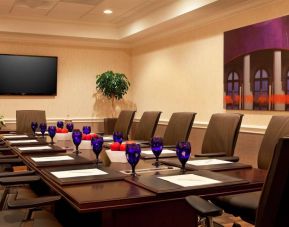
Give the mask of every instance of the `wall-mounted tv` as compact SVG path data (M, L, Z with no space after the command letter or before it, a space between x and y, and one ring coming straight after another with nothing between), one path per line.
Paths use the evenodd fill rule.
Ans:
M0 54L0 95L40 95L55 96L57 93L57 57L47 56L14 55L8 54Z

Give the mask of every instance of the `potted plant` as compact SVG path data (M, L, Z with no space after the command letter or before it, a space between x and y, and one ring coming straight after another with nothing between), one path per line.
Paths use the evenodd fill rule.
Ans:
M5 127L5 123L3 118L5 117L1 116L0 117L0 130L4 125Z
M110 100L111 100L112 112L112 116L115 117L115 100L121 100L123 97L127 92L130 85L130 83L125 74L111 71L107 71L103 73L96 76L96 89L101 92L104 96ZM112 127L113 129L114 125L116 118L112 118L110 119L105 119L105 133L110 133ZM106 131L106 127L110 129L107 129Z

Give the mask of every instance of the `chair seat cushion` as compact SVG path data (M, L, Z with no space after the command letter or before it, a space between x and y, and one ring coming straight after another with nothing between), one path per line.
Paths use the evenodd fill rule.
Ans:
M258 191L256 192L244 193L240 194L225 196L220 196L211 201L215 204L221 207L225 210L225 212L232 214L236 216L239 216L244 220L252 224L256 223L255 222L256 211L259 203L261 192L262 191Z
M42 210L43 211L35 211L33 214L33 219L25 222L25 226L44 227L61 227L61 225L54 216L50 213L46 211ZM21 222L23 225L23 219L24 219L27 212L27 210L25 209L20 209L18 210L9 210L1 211L0 214L0 226L11 227L17 227L21 226Z

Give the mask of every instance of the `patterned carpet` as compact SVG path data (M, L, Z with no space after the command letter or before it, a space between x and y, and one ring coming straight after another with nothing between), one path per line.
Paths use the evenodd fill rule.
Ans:
M218 223L219 224L221 225L219 226L228 227L232 227L233 223L236 222L234 223L238 223L243 227L253 227L255 226L243 221L238 217L233 216L229 214L224 213L222 216L214 218L214 222Z

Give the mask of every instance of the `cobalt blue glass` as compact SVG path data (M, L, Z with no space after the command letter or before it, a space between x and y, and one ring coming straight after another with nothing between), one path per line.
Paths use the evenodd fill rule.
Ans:
M140 144L137 144L133 143L131 144L126 144L126 156L127 160L131 166L132 167L132 171L131 175L134 176L136 176L135 168L137 164L138 163L140 158L141 150Z
M39 128L40 128L40 132L41 132L43 139L44 137L44 135L47 129L47 124L45 123L40 123Z
M31 128L33 132L33 135L35 135L36 130L38 127L38 123L36 122L31 122Z
M58 121L57 123L57 127L62 129L64 126L64 125L63 121Z
M70 122L66 124L66 129L67 127L68 132L72 132L74 128L74 127L73 123Z
M53 139L56 133L56 126L49 126L48 129L48 133L51 139L51 144L53 144L53 142L54 144Z
M93 150L94 154L95 152L96 158L96 164L100 163L99 162L99 154L101 153L103 144L104 140L103 142L103 137L94 137L91 139L91 143Z
M160 137L152 137L150 145L151 145L151 149L156 158L156 162L153 164L157 167L159 167L160 163L159 162L159 157L163 149L163 139Z
M117 131L113 133L113 141L116 142L120 143L121 144L123 140L123 136L122 132L117 132Z
M190 142L186 141L181 141L183 142L178 142L176 146L176 153L178 158L181 163L182 167L182 169L181 169L184 174L185 170L185 165L188 160L190 157L191 151L191 147Z
M89 126L83 126L83 133L86 134L86 135L91 133L91 127Z
M79 130L73 130L72 134L72 138L73 142L76 147L76 151L75 152L77 156L79 153L80 153L78 148L82 140L82 132Z

